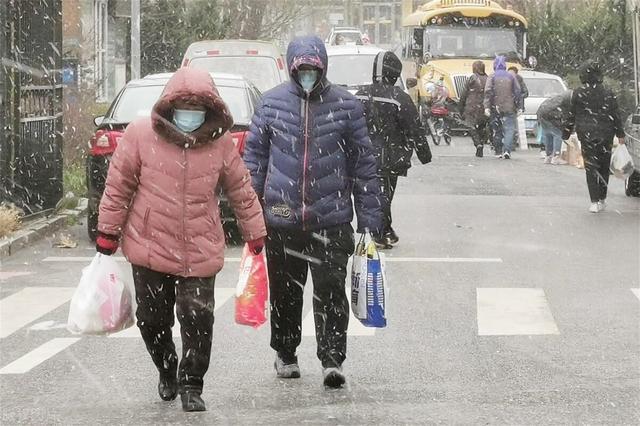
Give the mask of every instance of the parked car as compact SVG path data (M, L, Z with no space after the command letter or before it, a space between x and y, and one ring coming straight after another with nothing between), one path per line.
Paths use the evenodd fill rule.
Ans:
M633 114L627 120L625 128L626 135L625 140L630 154L634 163L635 170L625 183L625 192L627 196L640 197L640 105Z
M262 93L288 80L289 76L284 57L276 45L269 42L250 40L209 40L194 42L189 46L183 58L182 66L202 68L210 72L221 72L242 75L254 84Z
M373 65L376 55L384 50L375 46L328 46L327 51L328 59L327 78L331 83L344 86L354 95L361 86L372 84ZM407 92L404 80L399 77L395 85Z
M110 160L129 123L142 116L149 116L154 105L161 95L172 73L148 75L144 78L130 81L118 94L111 104L105 116L96 117L95 122L97 128L89 144L90 148L87 157L86 167L88 195L89 200L87 224L89 237L92 241L96 238L99 205L104 189ZM221 73L210 73L222 98L229 108L234 120L234 125L231 130L233 140L242 155L244 141L253 112L261 97L260 91L250 82L241 76ZM221 205L221 213L226 234L233 229L235 217L224 201Z
M325 41L326 44L330 46L337 45L361 45L365 44L365 40L361 31L354 27L334 27Z
M529 91L529 95L525 100L525 108L524 115L526 130L526 134L535 135L537 131L537 111L540 105L546 100L552 97L560 94L569 89L562 78L556 75L529 70L523 70L518 73L522 76Z

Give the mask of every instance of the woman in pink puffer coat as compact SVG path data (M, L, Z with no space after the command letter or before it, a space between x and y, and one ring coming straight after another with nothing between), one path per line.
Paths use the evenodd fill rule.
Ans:
M132 265L138 307L136 313L137 323L148 350L160 374L158 391L162 400L173 400L180 393L184 411L204 411L206 406L200 396L203 388L203 377L209 365L214 317L214 279L223 266L225 241L218 205L217 188L223 189L234 211L244 238L254 253L261 251L266 233L261 206L251 185L251 179L228 131L234 123L227 107L220 97L209 74L204 70L182 68L173 75L149 118L141 118L128 125L111 161L99 215L97 250L104 254L113 254L121 241L123 253ZM179 366L171 331L174 321L174 304L181 329L183 356Z

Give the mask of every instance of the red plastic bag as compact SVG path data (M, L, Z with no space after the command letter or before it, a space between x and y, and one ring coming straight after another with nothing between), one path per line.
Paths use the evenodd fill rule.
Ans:
M266 258L264 251L257 255L252 255L249 250L247 245L244 246L240 268L240 275L237 284L235 302L235 322L242 325L247 325L257 328L266 322L267 318L268 286L269 287Z

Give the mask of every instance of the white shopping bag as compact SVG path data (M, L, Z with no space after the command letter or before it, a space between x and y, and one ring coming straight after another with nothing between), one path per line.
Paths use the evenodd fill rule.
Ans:
M611 157L610 168L611 172L617 177L621 179L626 179L632 174L634 170L634 166L632 158L625 144L620 144L614 151Z
M351 306L355 317L366 327L382 328L386 326L388 313L387 307L388 293L388 285L384 268L384 256L378 252L370 236L363 235L357 245L352 259L351 278Z
M72 298L70 305L67 327L69 331L75 334L85 334L100 335L114 333L134 325L135 301L135 290L129 279L125 279L120 267L112 257L97 253L90 265L83 269L80 282Z

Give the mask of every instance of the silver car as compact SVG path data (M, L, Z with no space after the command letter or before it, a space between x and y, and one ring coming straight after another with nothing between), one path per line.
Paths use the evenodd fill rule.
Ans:
M522 76L529 91L529 95L525 100L525 108L524 115L526 130L527 134L535 135L537 128L537 111L539 107L545 100L565 92L568 88L562 78L556 75L542 72L527 70L523 70L518 73Z

